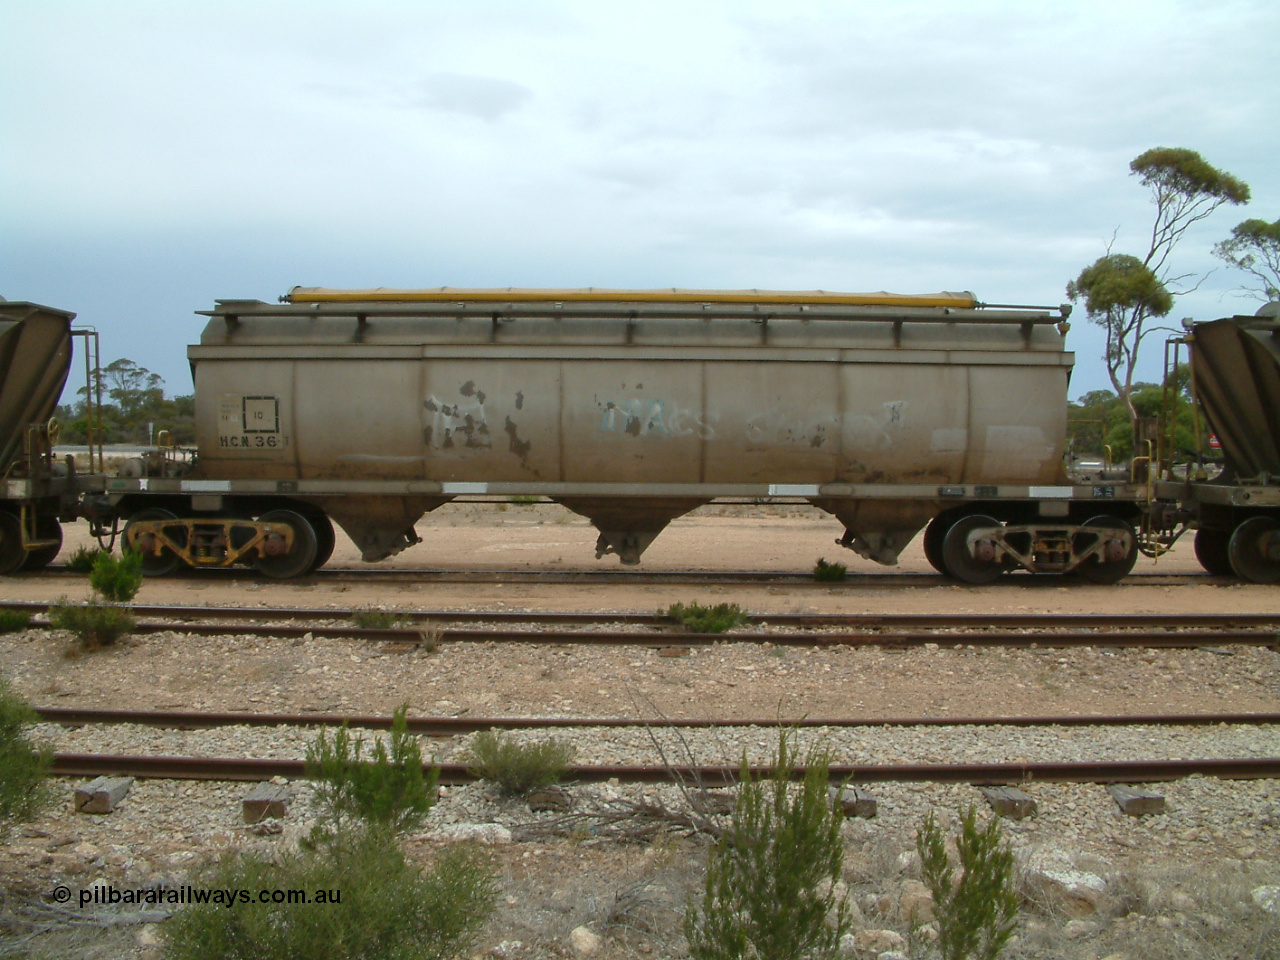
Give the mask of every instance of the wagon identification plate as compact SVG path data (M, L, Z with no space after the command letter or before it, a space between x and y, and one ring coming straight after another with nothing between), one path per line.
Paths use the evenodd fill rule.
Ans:
M219 447L225 449L279 449L287 446L287 438L280 435L279 398L273 396L224 394L219 405L218 422Z

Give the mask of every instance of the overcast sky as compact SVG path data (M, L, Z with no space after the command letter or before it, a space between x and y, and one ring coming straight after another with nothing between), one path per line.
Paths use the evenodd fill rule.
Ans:
M1253 204L1221 210L1185 238L1172 261L1178 272L1216 270L1170 316L1206 319L1257 309L1231 292L1242 280L1209 253L1245 217L1280 218L1280 87L1274 74L1280 7L1274 0L991 2L517 2L172 2L4 0L0 12L0 295L71 309L103 333L103 361L124 355L163 375L170 393L191 392L185 352L216 298L275 298L293 286L661 286L902 291L970 290L987 302L1059 304L1066 283L1107 249L1143 255L1153 208L1127 163L1153 146L1188 147L1252 185ZM1067 344L1078 353L1071 396L1105 385L1100 336L1078 309ZM1162 349L1153 337L1142 373L1157 379Z

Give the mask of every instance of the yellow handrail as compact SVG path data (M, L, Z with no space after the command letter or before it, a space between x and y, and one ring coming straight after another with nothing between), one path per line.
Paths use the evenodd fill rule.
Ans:
M459 288L403 289L381 288L346 290L315 287L293 287L285 299L293 303L352 302L451 302L455 301L508 302L724 303L777 305L781 304L938 307L970 310L978 306L977 298L969 292L908 295L883 292L867 293L842 293L817 290L810 291L740 290L570 288Z

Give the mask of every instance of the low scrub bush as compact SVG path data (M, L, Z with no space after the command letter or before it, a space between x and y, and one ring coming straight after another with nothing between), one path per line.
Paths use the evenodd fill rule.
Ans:
M143 582L142 565L142 553L135 551L125 551L119 558L107 551L100 551L93 561L90 576L90 586L105 600L116 603L127 603L135 597Z
M439 770L435 766L424 776L422 758L417 738L407 731L407 707L406 703L396 710L389 738L375 742L369 761L363 759L364 739L352 737L345 724L330 738L322 731L306 752L306 775L316 782L316 794L328 810L335 824L320 829L315 839L328 837L346 821L357 821L372 829L394 834L412 829L420 825L435 802Z
M565 774L574 756L574 747L554 738L530 743L521 743L514 738L494 731L483 731L474 738L466 761L468 773L480 779L495 783L505 795L520 795L537 788L559 782Z
M37 721L37 716L24 700L12 691L4 679L0 677L0 837L4 836L13 822L31 819L52 798L52 789L45 777L52 761L52 750L37 746L29 739L30 726Z
M395 612L368 608L363 608L352 611L351 619L354 625L363 629L391 629L401 625L404 621L403 616Z
M1007 945L1017 926L1018 901L1014 887L1014 855L1003 840L998 818L992 818L985 828L978 828L976 811L971 805L962 817L960 833L956 839L961 874L957 883L947 854L945 837L931 812L918 833L917 848L921 861L923 879L933 895L939 947L943 960L995 960Z
M843 863L842 810L828 798L830 754L823 749L809 752L804 778L797 786L790 783L796 771L796 757L786 730L781 730L771 775L766 779L753 779L744 760L731 823L710 854L701 906L689 908L684 925L690 953L695 960L734 960L751 957L785 960L837 957L841 937L849 931L852 922L847 901L837 893Z
M56 629L66 630L76 635L83 649L90 651L114 644L118 639L131 633L137 623L127 607L92 600L83 605L71 605L63 598L49 610L49 622Z
M0 634L18 632L29 628L31 617L30 613L24 611L6 610L0 609Z
M90 548L82 545L75 550L65 562L65 566L69 571L79 573L90 573L98 556L110 553L99 547Z
M675 603L668 608L665 615L679 622L688 630L695 633L723 633L745 622L749 618L737 604L722 603L710 608L694 602L689 604Z
M450 960L470 954L491 914L499 891L495 880L475 853L457 846L440 854L431 872L421 873L384 834L358 832L325 848L277 853L273 864L242 853L231 855L201 879L202 891L245 891L249 902L199 904L186 908L163 925L167 954L173 960L297 960ZM258 903L258 891L299 893L302 902Z
M845 580L847 575L847 568L844 564L827 562L824 558L819 558L813 569L813 577L816 582L840 582Z

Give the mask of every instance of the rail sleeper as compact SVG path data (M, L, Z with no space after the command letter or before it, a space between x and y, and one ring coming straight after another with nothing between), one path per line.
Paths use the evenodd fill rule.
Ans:
M1107 789L1123 813L1130 816L1139 816L1165 813L1165 800L1164 795L1123 784L1110 784Z
M106 814L112 812L117 804L129 793L133 784L133 777L120 777L116 778L101 776L76 789L74 795L74 805L76 812L90 814Z

